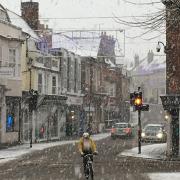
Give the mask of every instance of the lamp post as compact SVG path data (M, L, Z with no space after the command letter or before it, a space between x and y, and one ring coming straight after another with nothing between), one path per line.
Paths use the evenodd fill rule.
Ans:
M88 67L89 69L89 76L88 87L85 88L86 93L87 93L89 98L87 99L89 100L88 105L88 117L89 115L88 119L87 126L87 132L88 130L90 134L91 130L91 120L92 122L91 115L91 108L92 94L92 82L93 78L92 65L91 59L89 59Z
M31 93L30 93L32 89L31 79L32 75L32 63L33 59L31 58L29 58L29 60L27 64L28 65L29 77L30 75L29 80L29 91L31 97L32 95ZM29 132L30 130L30 136L29 134L30 140L30 148L32 148L32 124L33 112L32 107L29 107L29 113L30 111L29 116L29 122L30 128ZM29 99L32 100L31 98ZM30 104L32 104L31 102ZM30 122L31 120L31 124Z
M166 53L166 46L163 42L159 41L158 42L158 43L156 47L157 52L160 52L161 48L160 44L162 44L164 47L164 53Z

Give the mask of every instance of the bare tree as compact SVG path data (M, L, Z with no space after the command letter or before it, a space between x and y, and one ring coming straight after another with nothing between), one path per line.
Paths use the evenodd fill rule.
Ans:
M138 6L148 6L156 4L162 3L166 6L164 8L160 9L158 8L154 13L150 13L146 14L140 18L133 18L133 20L129 21L127 21L118 17L115 16L115 21L118 23L128 26L134 27L138 27L145 30L144 31L144 32L138 36L142 36L141 37L154 31L159 32L159 35L164 34L165 34L166 30L169 28L176 26L178 26L180 22L180 1L178 0L166 0L146 2L141 3L137 3L130 1L126 0L122 0L126 3L133 4L131 5ZM168 22L167 24L165 23Z

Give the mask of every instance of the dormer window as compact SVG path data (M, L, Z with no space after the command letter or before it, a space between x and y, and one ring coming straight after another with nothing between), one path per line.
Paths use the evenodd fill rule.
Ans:
M6 11L1 5L0 3L0 20L3 21L10 22Z

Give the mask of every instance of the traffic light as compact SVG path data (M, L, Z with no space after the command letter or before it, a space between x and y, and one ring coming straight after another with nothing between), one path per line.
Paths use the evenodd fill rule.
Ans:
M142 105L142 92L134 92L134 102L135 110L140 110Z
M144 111L149 111L149 104L144 104L141 106L141 110Z
M131 106L133 106L136 112L138 110L145 111L149 111L149 105L147 104L143 104L142 96L142 92L140 91L135 91L134 93L130 93L130 102Z
M38 97L38 91L36 91L32 89L29 91L30 96L29 101L29 111L32 112L34 110L36 110Z
M135 100L134 99L134 104L139 106L142 105L142 92L134 92L134 96Z
M130 93L130 105L133 106L134 106L134 93Z

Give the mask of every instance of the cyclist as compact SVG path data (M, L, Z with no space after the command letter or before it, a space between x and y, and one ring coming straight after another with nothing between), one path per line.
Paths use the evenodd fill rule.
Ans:
M85 171L86 160L87 159L83 157L87 154L98 154L98 153L96 149L96 145L92 138L90 136L88 132L83 133L83 136L80 138L78 146L79 150L80 153L83 158L84 169ZM93 161L93 156L91 156L91 160Z

